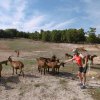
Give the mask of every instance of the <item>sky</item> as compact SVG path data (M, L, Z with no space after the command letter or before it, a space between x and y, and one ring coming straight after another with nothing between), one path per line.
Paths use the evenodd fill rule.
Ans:
M100 0L0 0L0 29L12 29L12 28L16 29L20 31L29 32L40 31L41 29L46 30L56 30L54 29L60 30L72 28L78 29L83 28L85 31L86 32L88 31L90 27L92 27L96 28L96 34L100 34Z

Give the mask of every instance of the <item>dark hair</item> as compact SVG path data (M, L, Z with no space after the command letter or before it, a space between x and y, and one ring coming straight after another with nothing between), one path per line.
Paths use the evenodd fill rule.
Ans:
M77 52L75 52L74 55L79 55L79 53Z

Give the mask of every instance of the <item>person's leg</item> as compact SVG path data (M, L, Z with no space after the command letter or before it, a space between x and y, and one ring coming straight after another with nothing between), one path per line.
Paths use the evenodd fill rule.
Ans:
M82 89L86 89L86 85L85 87L86 81L86 73L83 72L82 74L83 78L83 84L81 88Z
M85 89L86 88L85 84L86 86L86 74L88 66L87 66L83 68L83 74L82 72L83 82L83 87L82 85L81 89Z
M84 67L82 75L83 79L83 86L85 86L86 80L86 73L88 68L88 64L86 67Z
M79 67L78 73L79 79L82 85L83 79L82 75L83 69L83 67Z
M78 71L78 76L81 83L81 85L83 81L82 74L82 73Z
M83 79L83 86L85 86L86 80L86 73L82 73Z

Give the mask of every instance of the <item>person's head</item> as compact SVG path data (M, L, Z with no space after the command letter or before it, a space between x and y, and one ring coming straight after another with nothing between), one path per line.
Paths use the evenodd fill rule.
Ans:
M79 55L79 53L77 49L73 49L72 53L73 51L73 55Z

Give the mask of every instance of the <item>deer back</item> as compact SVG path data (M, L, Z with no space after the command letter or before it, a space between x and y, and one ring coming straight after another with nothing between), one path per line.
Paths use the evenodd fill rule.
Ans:
M14 68L23 68L24 66L24 64L20 61L12 61L11 64Z

